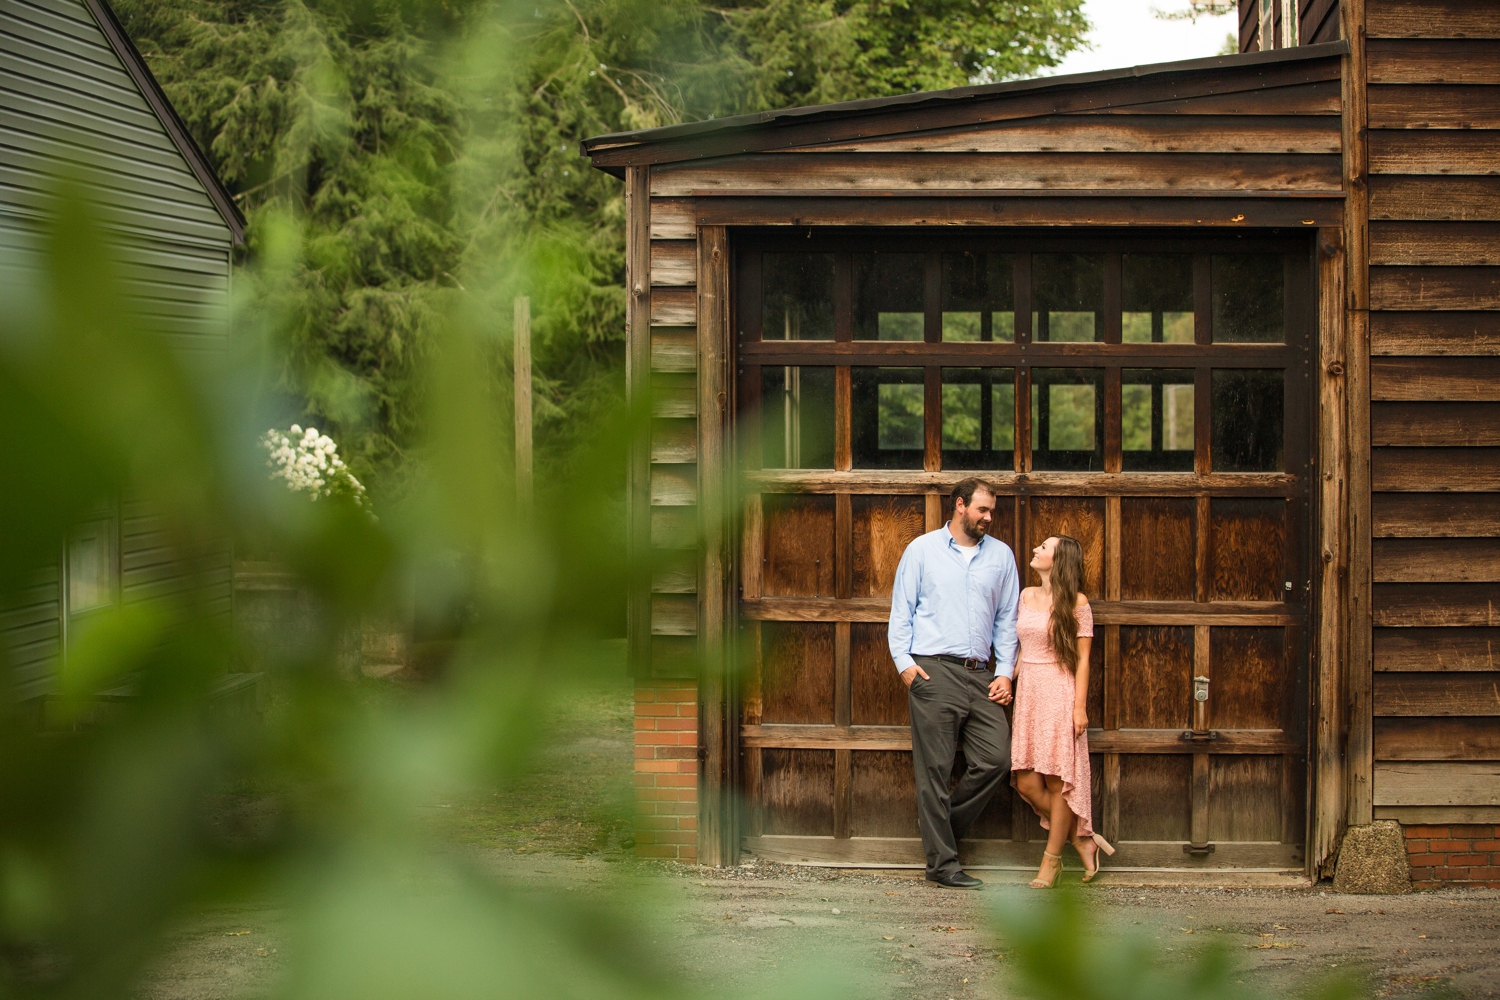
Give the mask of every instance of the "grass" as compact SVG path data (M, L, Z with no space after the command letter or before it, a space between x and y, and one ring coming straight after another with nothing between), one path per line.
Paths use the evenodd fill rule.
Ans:
M507 789L486 789L443 805L436 819L439 834L451 841L523 852L546 851L575 855L620 850L631 845L633 746L632 682L626 673L620 648L621 667L605 684L571 693L549 711L544 728L552 737L538 750L529 770Z

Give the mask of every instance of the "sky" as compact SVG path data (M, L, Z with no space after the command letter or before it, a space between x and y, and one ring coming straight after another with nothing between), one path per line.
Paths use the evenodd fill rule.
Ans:
M1187 8L1186 0L1085 0L1084 9L1094 27L1087 38L1093 49L1070 54L1051 74L1081 73L1212 56L1220 53L1227 35L1235 31L1235 14L1214 18L1200 17L1197 22L1160 20L1152 15L1152 7L1170 10Z

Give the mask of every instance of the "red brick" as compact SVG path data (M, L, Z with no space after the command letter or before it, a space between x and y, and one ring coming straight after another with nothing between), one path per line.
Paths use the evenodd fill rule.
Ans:
M697 805L695 800L669 801L657 803L657 812L661 815L670 815L685 816L690 815L697 816Z
M1429 867L1441 865L1446 862L1446 854L1425 854L1412 856L1408 858L1410 866L1414 868L1421 867Z
M1406 849L1408 854L1422 854L1429 853L1428 845L1430 841L1423 839L1408 839L1406 842Z
M682 816L678 819L679 829L685 830L696 831L697 827L697 817L695 813L694 815Z
M1467 880L1469 877L1469 869L1466 867L1438 867L1433 869L1433 873L1438 879L1449 882L1460 880Z
M656 759L697 760L697 750L695 746L660 746L655 748Z
M654 801L638 799L635 805L635 815L642 816L657 815L659 812L658 807L659 803Z
M682 731L695 732L697 728L696 718L662 718L657 721L657 728L664 731Z
M663 773L657 775L657 786L662 787L696 787L697 777L695 772L688 773ZM659 763L671 763L669 762L655 762Z
M1469 839L1489 838L1494 836L1495 827L1489 825L1466 824L1468 825L1449 825L1450 837Z
M637 703L649 703L656 701L656 693L655 689L647 688L636 688L634 691L634 701Z
M636 798L641 801L674 801L676 794L676 789L648 788L642 788L635 791Z
M644 746L674 745L678 743L677 734L652 732L636 732L635 737L635 746ZM1463 845L1467 848L1467 842Z
M1471 850L1471 840L1464 840L1447 839L1430 841L1430 851L1435 852L1466 851Z
M695 687L685 687L673 689L659 689L657 701L685 702L696 703L697 693Z
M643 760L635 762L635 771L640 772L653 772L666 776L666 772L675 772L677 768L677 762L654 760Z
M669 844L689 844L696 845L697 836L695 831L659 831L656 836L658 843Z
M1500 839L1490 839L1488 840L1475 840L1472 844L1472 849L1476 851L1486 851L1491 852L1500 851Z
M635 704L634 712L636 716L677 717L677 706L672 704L646 703Z
M661 831L677 829L677 816L644 815L636 818L636 826L641 829Z
M658 719L655 717L648 717L636 716L633 721L633 727L635 731L656 731Z
M678 860L685 862L696 862L697 858L696 849L696 845L691 845L683 846L680 851Z
M1478 854L1470 853L1458 854L1449 854L1448 861L1450 865L1467 867L1482 866L1488 866L1490 860L1487 854Z
M1446 826L1434 826L1417 825L1404 827L1406 837L1431 838L1448 838L1450 829Z
M697 718L697 706L695 702L679 703L677 715L681 718Z
M658 783L656 774L648 773L642 773L638 770L633 776L634 783L637 788L645 788L656 787Z
M678 848L674 845L641 844L637 839L636 851L637 855L643 857L675 860L678 856Z

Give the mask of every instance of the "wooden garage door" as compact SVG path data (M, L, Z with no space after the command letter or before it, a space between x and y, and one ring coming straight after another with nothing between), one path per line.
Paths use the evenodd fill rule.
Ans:
M739 584L740 736L745 848L771 858L878 863L919 863L906 696L885 643L892 577L907 542L947 521L951 484L969 473L989 478L1001 497L991 533L1024 555L1052 532L1081 540L1097 630L1089 703L1097 827L1120 846L1117 866L1300 868L1305 822L1308 633L1308 369L1313 264L1304 239L1273 235L1216 242L1108 237L986 236L946 242L900 234L846 236L799 231L795 238L744 234L736 244L736 444L745 470ZM1005 787L970 834L969 863L1034 864L1044 837L1033 813Z

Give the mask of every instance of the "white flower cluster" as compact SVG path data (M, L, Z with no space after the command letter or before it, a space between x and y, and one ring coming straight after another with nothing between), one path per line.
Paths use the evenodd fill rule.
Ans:
M269 454L267 465L271 470L271 479L282 479L291 491L308 493L313 501L336 496L347 496L358 506L365 507L367 500L365 488L337 455L337 444L326 435L320 435L316 428L304 429L294 423L286 434L272 428L261 438L261 445Z

